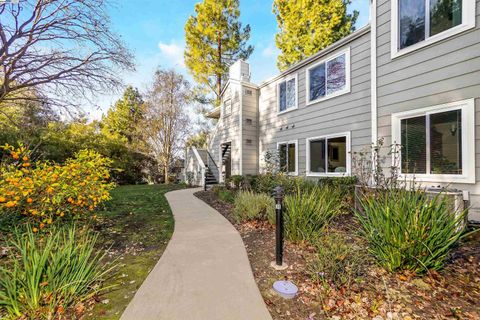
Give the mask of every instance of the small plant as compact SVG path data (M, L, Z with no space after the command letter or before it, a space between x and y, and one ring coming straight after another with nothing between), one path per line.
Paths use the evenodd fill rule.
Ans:
M237 222L241 222L255 219L266 220L270 216L274 215L275 202L273 198L265 194L256 194L251 191L242 191L237 194L234 204L234 209L233 214L234 218Z
M294 194L286 196L284 201L285 207L285 228L287 240L295 241L309 241L313 240L330 220L341 213L342 194L338 188L329 186L319 187L315 185L307 190L298 187Z
M420 190L409 190L393 188L364 196L360 201L363 213L357 211L356 215L362 226L361 234L368 242L370 251L380 265L390 271L397 271L408 270L418 273L423 273L431 269L437 270L442 268L445 260L450 250L462 236L466 211L456 215L453 206L445 195L439 194L434 197Z
M338 287L344 286L349 287L357 278L363 274L363 267L368 259L366 252L361 248L352 243L348 243L344 236L340 234L327 232L326 234L316 238L313 242L316 252L313 258L308 262L308 272L312 280L332 284Z
M16 230L13 239L5 241L11 249L6 265L0 267L0 314L5 313L12 318L25 318L33 319L42 314L51 319L61 316L64 311L78 302L102 291L101 285L106 276L112 269L101 265L100 260L104 257L93 250L98 236L88 231L82 231L74 227L60 229L54 228L49 229L49 235L44 237L33 232L32 227L27 226L26 233Z
M212 192L216 194L220 200L230 203L234 203L235 197L235 193L224 186L213 186L212 188Z
M189 187L193 186L194 180L194 173L190 171L186 172L186 181Z
M240 175L234 175L229 178L229 181L232 183L235 190L238 190L244 186L245 180L244 176Z

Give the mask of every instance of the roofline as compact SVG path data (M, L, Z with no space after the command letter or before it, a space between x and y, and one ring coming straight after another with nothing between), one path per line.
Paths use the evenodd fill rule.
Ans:
M259 89L259 86L253 83L239 80L233 79L228 79L221 92L220 96L223 97L225 91L230 84L231 83L239 84L242 85L255 89Z
M301 68L315 60L339 48L340 47L349 43L370 32L372 27L368 24L363 27L323 49L309 57L304 59L292 66L287 69L278 75L271 78L261 83L257 88L262 88L274 82L288 74Z

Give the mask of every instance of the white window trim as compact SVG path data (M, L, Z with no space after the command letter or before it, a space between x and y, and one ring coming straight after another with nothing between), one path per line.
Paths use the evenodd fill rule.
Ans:
M277 143L277 150L278 154L280 150L280 145L285 145L286 143L288 148L288 144L294 144L295 146L295 172L288 172L289 176L290 175L298 176L298 164L299 166L298 159L299 161L298 139L296 140L282 141Z
M345 49L327 57L324 59L315 63L307 68L305 72L306 80L306 104L307 106L323 101L337 97L341 95L346 94L351 92L351 68L350 47ZM321 64L325 64L325 71L327 74L327 62L336 58L344 54L345 54L345 72L346 80L345 89L336 92L314 100L310 100L310 79L309 74L310 70L316 67ZM327 90L327 88L324 89Z
M463 172L462 175L442 174L401 174L401 164L395 164L400 166L399 171L399 178L409 180L414 179L415 181L426 182L451 183L466 183L473 184L476 182L475 173L475 104L474 99L460 101L404 112L392 114L391 118L392 124L392 142L401 144L401 120L424 115L457 110L462 110L462 168ZM392 164L395 160L395 155L392 155ZM397 158L401 160L401 150ZM427 150L429 149L427 140Z
M306 140L306 176L313 177L334 177L351 176L351 132L349 131L347 132L339 133L308 138ZM311 172L310 153L310 142L319 140L326 139L338 138L341 137L346 137L346 172L324 172L326 173ZM327 149L328 144L326 144ZM328 158L328 154L326 153L326 154Z
M276 86L277 90L277 113L278 115L286 113L298 109L298 74L296 73L288 76L279 81L278 82ZM288 108L284 111L280 111L280 85L281 83L290 81L290 80L294 78L295 80L295 106L293 107Z
M452 36L475 27L476 0L462 0L462 24L459 25L444 31L438 34L429 37L424 40L403 49L399 49L399 18L398 20L399 9L398 0L391 0L391 58L393 59L412 52L424 47L428 46ZM429 0L425 0L428 8L429 5ZM426 19L426 23L428 23L428 19Z

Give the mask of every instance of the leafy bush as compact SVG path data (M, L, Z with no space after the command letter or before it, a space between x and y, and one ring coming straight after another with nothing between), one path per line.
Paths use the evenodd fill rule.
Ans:
M238 222L257 219L266 219L274 214L275 209L275 202L273 198L268 195L264 194L256 194L251 191L240 191L235 198L233 215L235 220Z
M430 269L439 270L443 265L446 257L450 250L462 236L463 223L467 212L456 216L451 203L444 195L440 194L434 197L419 190L391 189L368 195L359 200L364 213L357 212L356 215L362 226L362 234L369 243L369 249L379 264L390 271L409 270L419 273L423 273Z
M95 210L100 203L110 198L109 191L115 186L111 183L107 183L110 176L109 172L110 160L93 151L84 150L77 153L74 159L69 159L62 165L45 162L30 163L30 153L23 147L16 149L7 145L2 148L8 152L9 158L0 164L0 214L9 215L13 214L26 216L38 224L33 228L34 232L61 218L77 218Z
M284 201L285 209L285 233L287 238L292 241L309 241L313 240L330 220L341 213L341 209L342 194L337 187L326 186L322 187L314 186L306 190L298 187L294 194L286 196ZM269 219L271 223L273 219Z
M243 187L243 186L245 182L245 177L241 175L233 175L228 179L227 184L228 185L232 184L234 189L238 190Z
M95 253L94 249L97 239L97 235L86 231L82 232L74 227L60 229L50 228L48 237L41 237L33 232L32 228L28 226L25 233L16 230L12 239L6 241L8 246L12 248L9 254L7 265L0 267L0 316L5 313L12 318L38 319L40 314L50 319L59 317L65 310L76 303L101 291L101 284L106 275L113 269L100 265L103 255Z
M289 194L295 192L299 184L305 181L303 178L292 177L282 173L277 174L265 174L252 177L250 182L252 190L258 193L272 194L275 187L280 186L284 188L285 194Z
M221 200L225 202L232 203L234 203L235 197L235 193L224 186L221 186L217 185L212 187L212 192L216 194L219 198Z
M313 281L329 282L337 287L348 286L363 273L363 266L368 258L366 252L353 244L347 242L344 236L340 234L327 232L326 234L315 239L313 242L316 252L313 258L308 262L308 272Z

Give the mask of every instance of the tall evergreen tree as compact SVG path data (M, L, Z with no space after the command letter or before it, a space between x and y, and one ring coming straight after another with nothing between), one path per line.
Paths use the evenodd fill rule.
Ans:
M280 49L281 53L278 58L277 65L280 70L285 70L290 66L317 52L344 37L356 29L354 25L357 19L359 13L355 10L353 14L347 14L347 7L352 0L274 0L273 7L273 11L277 18L279 30L276 36L276 45Z
M186 40L185 61L186 65L196 82L201 85L209 88L214 94L218 103L223 84L228 74L228 69L237 59L248 59L254 48L246 43L250 37L250 26L246 25L243 29L239 19L240 15L239 4L239 0L205 0L195 5L195 15L190 16L185 26Z
M133 88L132 86L128 86L125 90L122 97L118 100L115 103L108 111L106 115L102 120L103 129L110 133L117 134L125 138L129 144L133 143L138 144L139 142L138 138L141 134L140 133L141 129L139 125L144 116L145 108L143 99L137 88Z

